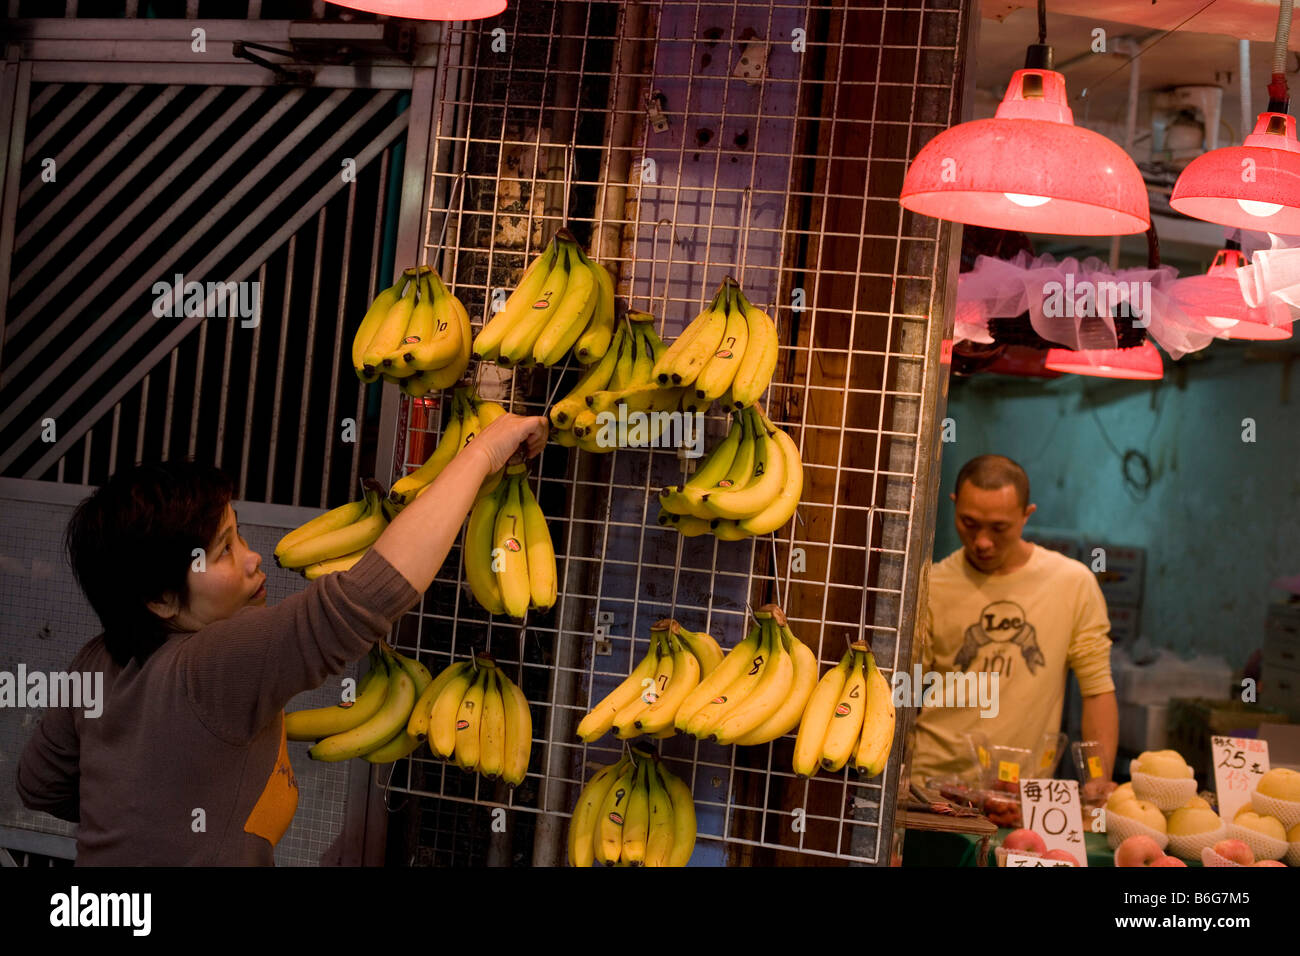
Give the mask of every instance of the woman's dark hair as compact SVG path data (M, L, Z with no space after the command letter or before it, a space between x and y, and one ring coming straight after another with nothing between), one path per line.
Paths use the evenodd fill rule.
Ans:
M146 604L173 592L183 604L189 601L188 576L194 549L206 549L216 536L234 487L231 479L216 467L187 460L139 464L115 473L105 484L78 505L66 529L65 544L74 576L103 624L106 649L117 664L124 667L134 657L142 662L166 640L171 628L148 608Z

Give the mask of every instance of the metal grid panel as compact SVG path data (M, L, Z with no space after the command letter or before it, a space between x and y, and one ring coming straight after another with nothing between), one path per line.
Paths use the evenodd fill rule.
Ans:
M659 317L663 338L676 336L729 273L774 316L782 339L782 361L765 404L804 450L805 486L799 521L776 538L737 543L681 538L655 524L655 493L688 468L671 452L638 450L595 456L553 445L531 466L537 495L553 526L562 590L557 608L519 626L487 616L468 595L457 550L399 637L435 668L485 648L500 659L533 704L536 745L528 782L514 793L426 758L399 764L389 789L456 803L471 801L539 813L532 861L557 864L565 820L592 765L617 759L609 739L583 747L571 731L589 707L625 676L647 646L650 623L671 615L733 647L747 630L746 608L773 599L785 607L794 631L830 665L850 638L870 639L885 672L911 663L911 631L929 490L928 432L942 370L937 360L944 297L931 277L946 270L945 231L901 213L896 201L906 161L928 136L949 124L955 107L952 75L963 27L960 4L917 0L824 10L801 3L541 4L505 26L504 48L487 33L449 31L441 60L433 155L434 197L424 231L426 255L480 321L496 288L507 288L562 223L618 274L620 296ZM679 737L662 742L661 753L694 790L701 834L694 862L799 862L789 851L825 862L888 862L892 801L884 796L900 780L901 745L885 777L864 784L847 773L800 782L789 769L793 737L757 748L726 748ZM573 369L498 371L478 366L480 392L524 414L539 414L575 381ZM406 423L399 468L417 466L437 439L438 404L425 401ZM753 87L733 74L753 37L769 40L765 77ZM658 134L644 104L655 89L663 93L670 129ZM438 859L470 864L484 859L481 843ZM726 429L723 417L710 415L708 445ZM597 625L608 640L609 654L595 652ZM790 48L796 27L807 32L803 51ZM443 839L436 824L415 839Z

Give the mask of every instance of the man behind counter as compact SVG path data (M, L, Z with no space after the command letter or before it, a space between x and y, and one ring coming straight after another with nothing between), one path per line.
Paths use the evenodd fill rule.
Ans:
M967 461L958 474L954 495L955 522L963 547L932 566L922 657L923 672L998 673L996 716L981 717L979 706L923 708L917 720L912 776L920 784L928 777L960 772L970 766L970 750L964 734L983 732L991 743L1038 750L1044 734L1060 731L1067 668L1073 668L1082 694L1082 732L1085 739L1101 742L1105 764L1100 793L1109 792L1118 736L1118 711L1110 669L1109 622L1104 598L1092 572L1082 563L1022 539L1021 532L1036 507L1029 503L1029 480L1024 470L1010 458L986 454Z

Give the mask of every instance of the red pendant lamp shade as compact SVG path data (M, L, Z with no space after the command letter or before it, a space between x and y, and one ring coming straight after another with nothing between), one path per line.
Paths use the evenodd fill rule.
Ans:
M1224 310L1226 314L1205 317L1218 326L1216 320L1233 321L1232 325L1226 327L1219 337L1226 339L1241 340L1279 340L1291 338L1292 327L1287 325L1277 326L1254 320L1255 312L1242 301L1239 308ZM1223 249L1218 252L1206 275L1215 278L1221 278L1236 284L1235 270L1246 265L1244 255L1238 249Z
M377 14L408 19L439 21L465 21L487 18L500 14L507 7L507 0L331 0L335 5Z
M967 122L945 130L925 145L908 169L900 198L903 208L940 219L1010 230L1069 235L1115 235L1143 232L1150 226L1147 190L1138 169L1121 146L1099 134L1073 125L1073 114L1067 104L1065 78L1059 73L1044 69L1017 70L994 119Z
M1150 341L1146 341L1140 346L1128 349L1077 351L1062 349L1052 349L1048 351L1044 367L1054 371L1111 378L1141 380L1157 380L1163 378L1163 368L1160 353Z
M1170 198L1171 207L1184 215L1232 227L1289 235L1300 234L1300 144L1297 140L1295 118L1283 113L1265 112L1260 114L1254 131L1241 146L1216 149L1194 159L1179 176Z

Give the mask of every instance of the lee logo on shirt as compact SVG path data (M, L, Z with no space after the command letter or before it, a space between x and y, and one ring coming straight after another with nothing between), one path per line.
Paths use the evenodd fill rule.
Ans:
M1009 679L1012 675L1014 656L1006 645L1011 644L1017 647L1031 675L1046 662L1037 641L1036 630L1028 621L1025 611L1015 602L998 600L981 609L977 623L970 625L965 631L962 645L953 663L960 670L969 670L981 650L985 651L977 670L996 672Z

